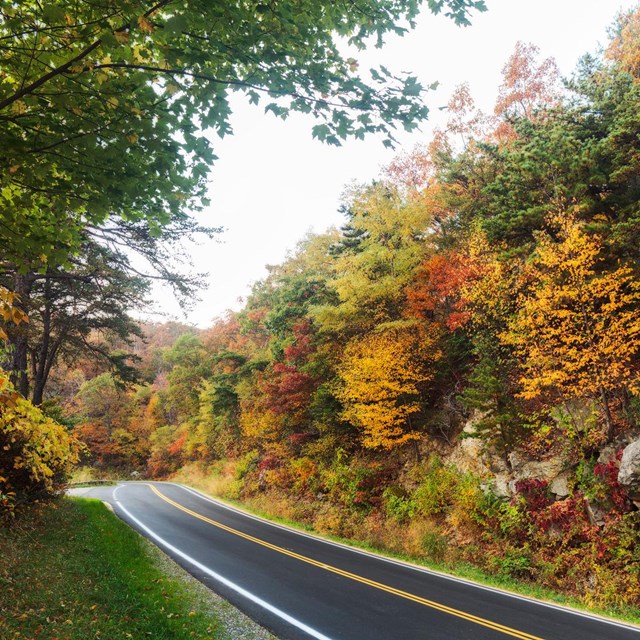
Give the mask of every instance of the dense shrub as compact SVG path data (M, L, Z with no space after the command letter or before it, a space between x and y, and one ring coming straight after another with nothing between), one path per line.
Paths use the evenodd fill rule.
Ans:
M42 411L14 391L6 374L0 370L0 518L5 520L11 517L18 506L25 503L49 498L61 490L72 465L78 462L81 445L63 426L44 415Z

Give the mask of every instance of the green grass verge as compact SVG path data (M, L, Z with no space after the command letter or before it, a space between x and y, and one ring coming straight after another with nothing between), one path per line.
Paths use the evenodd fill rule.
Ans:
M153 563L145 540L115 517L100 501L68 498L25 515L10 529L0 529L0 637L6 639L44 638L62 640L82 640L93 639L116 640L216 638L222 635L220 622L205 612L192 609L193 601L186 583L167 576Z

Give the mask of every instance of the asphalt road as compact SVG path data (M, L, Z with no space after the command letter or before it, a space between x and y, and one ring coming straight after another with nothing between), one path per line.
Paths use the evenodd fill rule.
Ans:
M607 621L458 580L325 541L265 521L216 502L186 487L169 483L141 483L121 483L116 487L96 487L84 494L110 502L119 516L158 545L191 573L283 640L497 640L640 640L640 629Z

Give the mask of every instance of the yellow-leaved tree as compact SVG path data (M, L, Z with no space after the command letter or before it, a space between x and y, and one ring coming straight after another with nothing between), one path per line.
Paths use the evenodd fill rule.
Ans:
M66 428L43 414L41 410L16 392L6 373L0 369L0 521L13 515L18 505L51 496L61 488L72 465L78 462L81 445ZM0 286L0 317L6 322L17 324L28 321L26 315L14 305L15 295ZM6 334L0 326L0 346L6 339Z
M412 417L421 410L421 397L424 386L433 376L433 365L442 355L437 346L437 336L414 326L399 326L379 329L354 339L347 345L338 372L340 382L336 395L343 404L342 419L363 430L362 442L365 447L390 449L421 437L412 424Z
M626 390L636 394L640 392L639 362L640 350L640 284L631 268L623 265L613 269L603 268L603 243L600 237L589 234L571 211L549 217L549 223L554 235L542 231L537 237L537 248L523 274L525 286L519 297L518 309L500 340L514 347L523 372L520 380L522 397L527 399L544 398L559 400L591 396L599 402L606 422L608 440L612 439L614 426L610 409L610 399L614 393Z

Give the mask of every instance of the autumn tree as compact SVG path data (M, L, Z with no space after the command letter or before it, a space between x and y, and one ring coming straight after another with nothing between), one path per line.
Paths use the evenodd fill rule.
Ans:
M468 82L456 87L447 104L447 111L448 117L444 132L451 147L460 150L467 148L474 141L478 141L486 135L489 122L487 116L478 109L472 96ZM437 134L431 147L437 150L440 143Z
M537 110L548 107L558 103L559 93L559 71L554 58L547 58L538 63L539 47L532 44L519 41L515 45L515 50L504 66L502 71L503 81L500 87L495 109L497 116L511 113L530 120L534 119Z
M125 389L119 388L110 374L106 373L84 383L75 397L71 412L77 424L74 430L75 436L87 446L88 460L100 467L124 467L130 464L138 440L127 428L132 409L131 399Z
M0 369L0 521L7 521L15 515L16 509L27 503L50 498L61 491L73 465L78 462L82 448L80 442L62 425L58 423L15 391L6 373ZM0 286L0 316L6 323L18 325L26 321L25 316L14 307L14 296ZM0 347L7 340L6 333L0 327Z
M609 269L603 264L603 238L590 235L572 212L562 212L549 218L551 231L538 233L536 250L528 264L525 275L526 287L518 302L518 310L501 340L514 347L521 361L522 373L520 380L522 397L529 399L541 397L549 401L586 397L597 398L606 423L608 442L613 438L615 427L610 408L612 395L626 389L635 394L640 393L638 362L640 354L640 287L634 272L628 265L622 265Z
M459 289L453 297L454 312L449 318L449 326L462 328L467 336L464 361L467 369L459 400L474 419L472 435L480 438L502 455L506 464L510 465L508 455L521 440L523 435L521 412L514 380L517 363L511 349L502 343L498 337L507 329L509 320L516 311L519 272L521 268L521 260L507 254L504 245L492 246L483 232L477 226L465 239L460 255L456 256L457 269L451 264Z
M185 334L194 334L198 332L194 327L177 321L167 321L163 322L140 322L141 336L131 336L132 343L131 350L137 359L136 368L139 372L141 379L148 383L153 383L158 375L168 371L170 365L163 360L163 352L171 348L180 337Z
M73 363L84 357L95 359L124 379L131 380L135 375L131 365L132 355L118 348L127 346L131 336L140 333L138 326L128 314L129 308L142 306L145 302L148 285L142 278L130 275L122 269L120 257L92 242L84 244L83 253L71 259L67 267L49 268L41 272L20 273L4 264L5 272L0 272L0 280L15 286L17 281L24 292L20 297L22 310L29 315L31 322L12 328L8 333L13 349L12 362L9 368L20 392L26 397L31 393L33 404L40 405L44 398L45 389L53 367L59 362Z
M421 191L427 187L432 181L434 176L434 166L428 148L424 145L418 144L409 152L402 152L395 157L383 171L392 183L400 185L409 191L409 193L416 193Z
M640 9L636 8L620 14L612 28L613 33L613 37L606 50L606 57L620 64L624 70L628 71L636 80L640 79Z
M348 195L348 227L351 237L344 238L333 246L332 276L327 283L327 288L335 293L335 299L314 307L312 313L321 331L332 332L348 336L369 331L378 324L401 318L404 300L403 292L428 247L427 239L432 221L431 212L417 199L405 199L400 191L391 183L382 182L364 187L354 188ZM356 241L355 231L359 234Z
M308 113L321 121L313 129L314 136L336 145L346 137L381 131L390 140L392 128L398 124L410 129L428 113L422 101L423 89L413 76L395 76L384 67L363 78L355 59L343 54L337 39L343 38L359 49L371 38L380 47L386 33L403 33L416 17L420 4L369 0L337 4L316 2L242 5L202 2L195 5L165 0L154 2L116 0L107 5L59 0L45 4L31 1L1 3L0 116L3 122L0 202L3 215L0 239L14 262L38 262L43 254L50 263L64 261L73 251L86 224L100 226L110 214L123 220L146 221L152 232L202 206L206 174L215 154L205 132L212 131L221 136L231 133L229 93L241 91L250 102L265 104L265 109L282 118L294 111ZM449 0L430 4L433 12L443 11L459 24L468 24L471 11L485 9L481 0Z
M199 336L189 333L179 337L170 349L166 350L163 355L164 362L169 366L168 377L169 387L163 395L164 409L172 424L177 424L192 416L197 412L200 384L207 371L206 354Z
M348 343L338 370L340 385L337 391L337 396L344 406L341 418L362 430L362 442L365 447L390 449L421 438L415 419L422 409L421 400L424 386L433 376L433 364L441 357L434 337L409 326L375 330Z
M466 324L469 319L470 312L466 307L462 292L463 288L474 276L474 265L469 262L468 256L452 251L448 251L435 255L422 263L416 273L412 283L406 288L406 307L405 312L408 316L436 322L448 330L454 330Z

